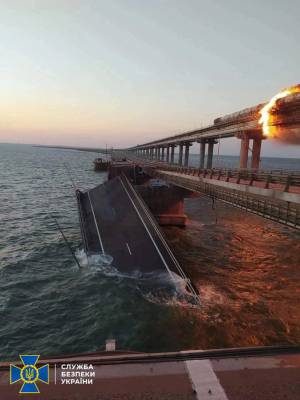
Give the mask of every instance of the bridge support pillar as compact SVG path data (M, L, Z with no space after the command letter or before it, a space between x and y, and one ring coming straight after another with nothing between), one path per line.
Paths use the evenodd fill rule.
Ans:
M199 167L200 169L204 169L205 161L205 153L206 143L205 139L201 139L203 140L199 141L200 145L200 154Z
M244 133L241 139L240 159L240 168L242 169L246 169L248 165L248 161L249 143L249 137L248 135Z
M161 149L159 146L157 149L157 160L160 160L161 150Z
M170 147L171 146L167 145L166 150L166 162L169 163L170 161Z
M164 161L165 157L165 147L162 147L161 150L161 160Z
M188 142L186 143L185 144L185 150L184 165L185 166L187 167L189 163L189 148L192 144Z
M175 145L171 145L171 157L170 162L173 163L174 163L175 149Z
M178 164L181 165L182 165L183 157L183 146L184 146L181 142L179 145L179 151Z
M161 157L161 149L159 146L158 151L158 157L157 157L159 161Z
M260 138L254 138L253 141L252 155L251 164L251 168L254 169L258 169L259 167L260 161L261 147L262 139Z
M184 211L184 198L189 197L190 193L186 190L172 185L167 185L164 181L160 181L161 185L157 185L157 179L149 180L148 184L138 185L135 187L139 192L147 205L158 221L159 224L165 226L178 226L183 227L186 225L187 217ZM152 185L153 180L156 184Z
M214 146L215 142L214 139L208 141L208 146L207 163L206 168L208 169L212 169L213 153Z

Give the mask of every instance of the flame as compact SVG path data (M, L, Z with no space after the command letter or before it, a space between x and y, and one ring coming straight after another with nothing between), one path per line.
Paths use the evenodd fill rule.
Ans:
M278 100L283 98L291 94L300 92L300 87L298 84L297 86L293 86L285 89L273 96L271 99L259 112L261 116L259 120L259 122L262 126L263 131L263 135L269 137L271 136L270 126L271 118L271 112L274 107L275 107Z

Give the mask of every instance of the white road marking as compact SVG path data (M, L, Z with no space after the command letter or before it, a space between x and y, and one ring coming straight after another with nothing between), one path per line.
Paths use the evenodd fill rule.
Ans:
M130 248L127 242L126 243L126 244L129 254L132 255L132 253Z
M101 237L99 230L98 224L96 219L94 211L90 197L89 190L88 192L88 196L92 212L98 236L100 245L101 247L102 253L105 254L105 253Z
M196 301L200 303L200 300L190 281L185 274L177 260L174 256L172 252L157 226L153 223L151 216L150 216L148 211L139 197L135 191L134 194L140 205L143 209L148 218L149 221L164 245L167 251L172 259L178 270L179 274L180 274L182 279L184 279L188 287ZM127 181L128 181L127 177L125 177Z
M229 400L218 378L213 370L211 362L208 360L188 360L184 362L194 389L197 395L197 399L206 400Z
M156 243L149 230L141 216L141 215L129 194L121 178L119 177L121 183L125 191L135 210L144 226L147 232L157 251L165 266L171 277L175 283L176 285L176 282L172 272L169 268L165 260Z

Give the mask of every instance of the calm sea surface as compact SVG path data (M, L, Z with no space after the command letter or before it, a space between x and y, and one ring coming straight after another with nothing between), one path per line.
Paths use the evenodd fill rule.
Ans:
M106 174L93 172L92 164L96 153L41 148L24 145L1 144L0 152L0 359L17 358L18 354L31 352L44 355L101 350L107 338L115 337L119 348L140 351L168 351L184 349L300 342L300 309L299 234L292 230L221 204L213 207L206 198L186 200L186 207L189 223L186 229L168 228L165 232L177 256L200 290L202 298L201 308L187 307L172 295L161 294L159 281L150 288L145 286L135 277L126 277L96 262L78 270L51 216L57 218L74 249L80 257L81 243L76 202L68 170L77 186L85 190L106 180ZM263 169L300 169L299 160L263 159ZM220 157L218 161L229 167L237 165L234 157Z

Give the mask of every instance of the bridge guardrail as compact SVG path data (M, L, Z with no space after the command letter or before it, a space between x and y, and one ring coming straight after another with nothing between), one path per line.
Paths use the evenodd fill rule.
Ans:
M237 207L275 221L295 228L300 229L300 208L288 202L276 202L269 199L264 199L246 194L246 193L235 190L223 188L205 182L190 180L192 179L170 175L166 176L163 171L158 171L151 168L146 168L146 172L155 177L168 180L168 181L186 189L205 194L211 197L233 205Z
M255 182L265 182L265 188L269 188L270 184L281 184L284 191L289 192L291 187L300 187L300 171L271 170L270 171L245 169L232 169L224 168L202 169L189 166L187 167L160 161L154 161L147 158L139 157L130 154L129 158L134 161L148 165L150 165L154 168L158 168L171 171L182 173L189 175L200 176L211 179L224 180L230 181L230 179L235 179L237 184L244 180L249 182L242 182L251 185Z

